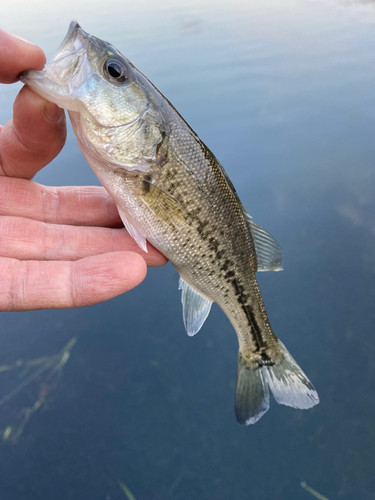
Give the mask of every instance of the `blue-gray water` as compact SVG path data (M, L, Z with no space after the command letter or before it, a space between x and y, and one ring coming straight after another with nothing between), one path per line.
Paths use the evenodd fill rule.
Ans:
M79 337L62 372L49 381L46 404L30 418L17 441L0 443L0 500L119 500L128 498L117 482L122 481L138 500L308 500L314 497L300 486L302 480L331 500L375 500L375 140L375 4L370 1L321 0L207 1L122 1L100 2L95 0L54 2L17 0L1 7L0 27L39 44L50 58L65 34L70 20L76 18L85 30L116 45L167 96L225 166L246 208L281 244L284 254L284 272L260 274L259 281L272 326L314 383L320 395L321 405L304 412L272 404L269 412L254 426L242 428L234 421L233 402L237 360L237 339L228 321L216 306L198 336L189 339L183 329L177 274L171 266L150 270L146 279L137 289L106 303L84 309L1 314L0 365L56 354L74 336ZM64 152L35 179L53 185L98 183L70 135ZM0 407L0 429L16 428L37 399L46 372ZM18 86L0 87L0 124L10 118L12 101ZM0 398L24 380L20 368L0 373Z

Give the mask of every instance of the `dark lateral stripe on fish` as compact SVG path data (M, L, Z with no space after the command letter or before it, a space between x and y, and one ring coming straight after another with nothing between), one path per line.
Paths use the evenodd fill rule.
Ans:
M240 303L243 310L248 320L248 323L250 327L250 333L254 342L256 346L256 352L262 352L262 358L267 364L273 362L269 357L264 351L267 347L263 339L260 328L257 322L254 314L250 306L246 302L247 298L243 293L243 287L236 282L238 281L234 278L231 282L232 286L234 287L238 302Z
M251 327L251 335L255 344L257 348L257 352L261 353L262 360L264 360L268 364L271 360L268 355L264 351L267 346L264 341L262 336L261 331L256 321L254 314L249 305L243 303L241 306L245 313L247 317L249 322L249 326Z

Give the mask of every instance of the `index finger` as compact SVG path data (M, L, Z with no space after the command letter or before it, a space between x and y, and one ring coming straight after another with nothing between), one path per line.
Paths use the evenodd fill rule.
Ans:
M18 75L23 71L30 69L41 69L45 66L46 58L44 52L37 46L32 43L4 31L0 29L0 83L13 83L19 80Z

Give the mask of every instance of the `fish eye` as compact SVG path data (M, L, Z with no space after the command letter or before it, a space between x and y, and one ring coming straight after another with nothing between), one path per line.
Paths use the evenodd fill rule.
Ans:
M127 69L125 65L120 59L110 58L105 61L103 65L103 69L104 75L109 82L116 83L124 83L127 79Z

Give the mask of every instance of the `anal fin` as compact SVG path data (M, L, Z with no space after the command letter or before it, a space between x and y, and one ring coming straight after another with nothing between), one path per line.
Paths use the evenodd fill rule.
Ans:
M183 318L185 327L188 335L191 336L195 335L200 329L208 316L211 308L212 302L203 297L201 294L196 291L181 278L180 279L178 288L182 290L181 299L183 310Z

